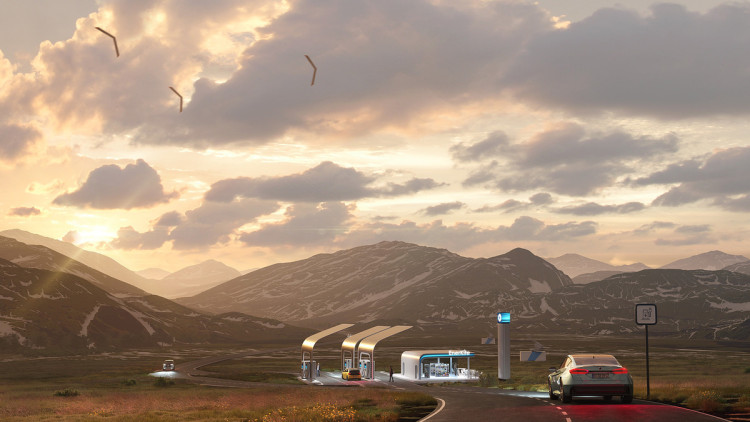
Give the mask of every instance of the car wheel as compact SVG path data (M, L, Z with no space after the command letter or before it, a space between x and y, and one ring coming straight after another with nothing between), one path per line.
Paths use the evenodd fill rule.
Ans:
M572 390L570 394L566 394L565 391L564 387L562 383L560 383L560 397L562 402L565 403L570 403L572 400Z
M621 397L621 402L627 404L632 403L633 399L633 395L625 395Z
M549 381L548 379L549 397L552 400L557 400L558 398L559 397L555 394L554 394L550 379Z

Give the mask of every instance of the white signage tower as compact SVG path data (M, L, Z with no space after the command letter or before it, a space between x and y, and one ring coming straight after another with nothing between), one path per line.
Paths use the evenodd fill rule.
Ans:
M497 312L498 332L497 338L498 352L498 380L509 380L511 376L510 359L510 335L509 331L510 317L510 313L506 312Z

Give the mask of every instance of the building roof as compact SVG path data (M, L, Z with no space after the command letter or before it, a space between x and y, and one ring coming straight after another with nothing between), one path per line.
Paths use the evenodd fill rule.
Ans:
M355 324L340 324L336 326L325 330L324 330L312 335L305 339L302 345L302 350L312 351L314 347L316 342L323 338L327 336L343 330L350 327Z
M473 357L476 355L474 353L466 350L428 350L406 351L402 352L402 359L406 357L414 359L420 359L424 357L455 357L459 358L466 357Z
M348 337L343 341L342 346L342 350L351 350L353 354L357 346L362 340L369 336L385 330L391 327L388 326L376 326L363 331L352 335Z
M363 339L360 343L359 350L368 352L372 353L377 343L382 340L386 338L399 333L408 329L412 328L412 326L395 326L387 329L378 333L374 334Z

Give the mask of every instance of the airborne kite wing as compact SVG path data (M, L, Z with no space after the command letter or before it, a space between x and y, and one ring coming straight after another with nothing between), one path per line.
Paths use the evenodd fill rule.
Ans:
M95 27L95 28L113 39L115 49L116 53L116 56L119 57L119 49L117 43L116 37L99 27Z
M314 85L315 81L316 74L317 72L317 68L313 62L308 55L305 55L305 56L313 68L314 70L312 79L311 86Z
M180 112L184 111L183 110L183 99L182 95L177 92L174 88L170 86L169 89L173 91L180 99Z

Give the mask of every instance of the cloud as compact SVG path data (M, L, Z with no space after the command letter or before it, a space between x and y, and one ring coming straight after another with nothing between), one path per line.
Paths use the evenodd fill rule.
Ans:
M652 7L650 15L643 16L631 10L610 8L600 9L588 18L573 23L566 29L546 32L531 42L503 78L503 84L520 100L579 113L601 113L607 111L669 119L728 114L746 114L750 109L747 99L750 95L746 69L750 67L750 54L745 41L750 38L750 4L737 2L720 5L704 13L689 12L684 6L673 4L659 4Z
M505 213L509 213L528 209L534 206L540 207L554 203L555 201L549 193L539 193L530 197L528 202L519 201L514 199L507 200L500 204L491 206L487 205L472 211L482 213L499 211Z
M560 123L534 135L528 141L503 147L507 159L503 162L495 161L481 166L462 183L466 186L483 185L503 191L515 192L542 189L556 193L574 196L585 196L612 185L622 176L635 172L635 164L657 159L666 154L677 151L677 138L673 135L657 138L641 136L637 137L621 131L588 134L584 127L575 123Z
M302 246L326 244L333 243L337 236L345 234L348 230L354 216L351 212L353 207L340 202L331 202L319 204L297 204L287 208L284 222L264 225L258 230L241 234L239 239L248 246Z
M80 240L80 236L78 232L74 230L73 231L69 231L63 236L61 240L68 243L75 244Z
M568 214L584 216L584 215L591 216L611 213L614 214L626 214L644 210L646 207L643 203L637 202L629 202L624 204L614 205L603 205L593 202L589 202L584 204L553 209L553 212L560 214Z
M204 197L209 201L230 201L237 197L266 199L295 202L310 202L315 203L333 201L343 201L361 199L371 197L386 197L410 194L437 187L442 185L431 179L414 178L402 184L390 183L381 187L374 186L377 180L376 176L369 176L352 168L345 168L331 162L324 162L301 173L273 178L252 178L244 177L222 180L213 184Z
M0 161L10 161L18 159L28 153L32 146L36 144L40 141L42 136L41 132L34 127L9 123L4 123L0 120Z
M421 214L427 216L435 216L447 214L463 208L467 205L465 203L458 201L453 201L455 202L443 203L428 207L417 212Z
M717 151L703 159L693 159L670 165L664 170L652 174L646 177L634 180L633 184L641 186L659 184L679 184L654 200L652 206L679 206L696 202L702 200L712 200L713 204L730 211L743 212L750 211L750 165L750 147L738 147Z
M639 235L648 235L658 230L677 228L677 224L672 222L658 221L654 221L654 222L647 224L641 226L633 231L634 234Z
M35 182L30 183L26 188L26 192L30 194L40 195L51 194L60 191L64 189L64 182L60 179L55 179L50 182L46 184Z
M353 229L344 237L338 243L343 246L353 246L374 243L381 241L398 239L403 241L449 248L453 250L461 250L487 243L506 242L532 242L536 241L545 242L567 241L595 234L597 230L597 223L590 221L555 224L548 224L532 217L524 216L518 218L509 226L502 225L492 228L481 228L469 223L459 223L449 226L438 220L425 224L418 224L412 221L404 221L398 224L382 222L373 222Z
M205 146L238 143L264 143L288 134L311 133L329 140L336 137L349 138L387 129L408 130L435 110L454 110L496 99L498 76L533 34L553 27L548 14L535 5L509 2L465 2L447 5L430 1L369 0L353 2L346 0L299 0L288 3L291 8L260 31L263 38L249 45L238 59L237 69L221 84L206 76L194 82L191 99L182 115L161 112L156 118L145 119L136 142ZM308 54L318 67L315 85L309 85L312 69L303 56Z
M41 211L35 207L16 207L11 209L8 214L10 216L28 217L31 216L40 215Z
M135 164L129 164L124 168L114 165L105 165L92 171L85 182L75 191L63 194L54 199L53 203L58 205L82 207L100 209L121 209L146 208L167 202L180 196L177 192L165 193L160 178L155 170L143 160L139 159Z
M198 208L185 212L184 216L177 212L172 211L164 214L155 221L149 231L141 233L130 227L124 227L118 230L118 237L109 244L115 249L141 249L148 250L160 248L166 243L171 241L173 250L200 250L221 243L225 243L231 240L231 236L238 234L238 230L245 224L255 222L258 217L271 214L279 208L277 202L252 199L240 199L230 202L205 202Z
M454 160L462 162L478 161L490 158L501 157L505 149L509 144L509 138L503 131L497 131L492 133L485 139L472 145L468 145L461 143L451 146L450 151Z

